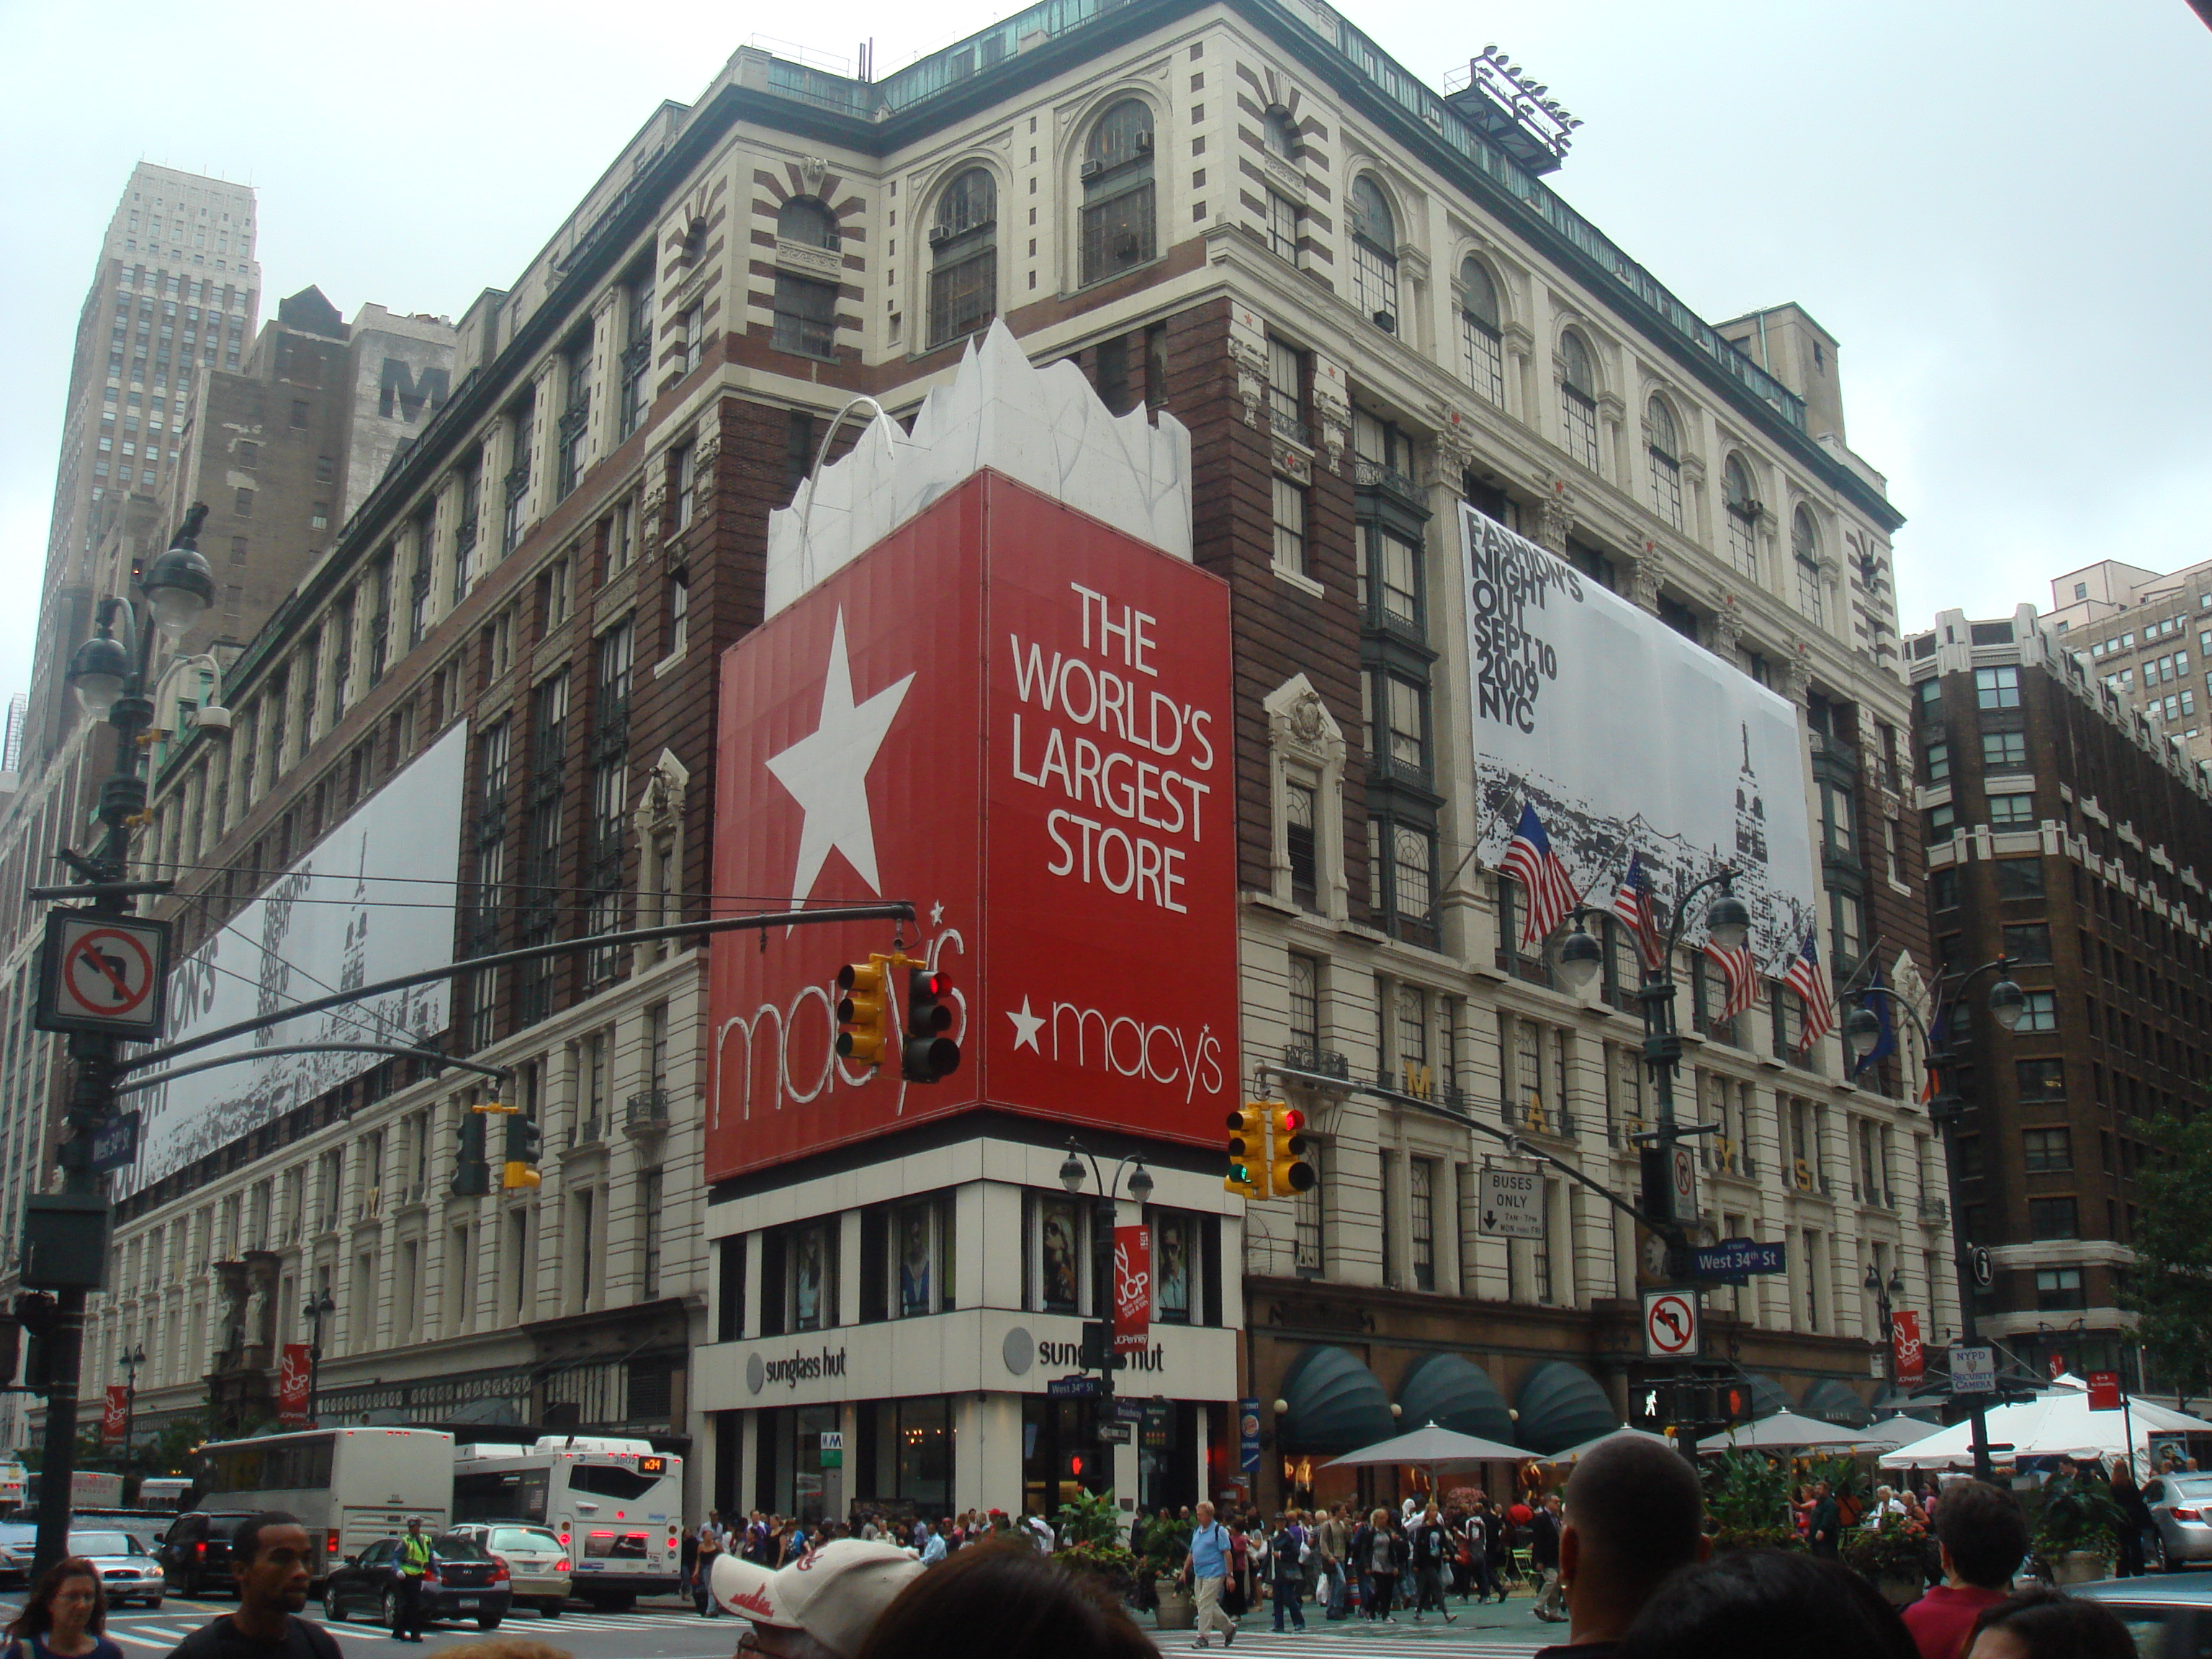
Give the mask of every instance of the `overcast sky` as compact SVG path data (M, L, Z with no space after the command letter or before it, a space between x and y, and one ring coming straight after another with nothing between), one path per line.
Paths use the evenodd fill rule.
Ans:
M1896 542L1905 629L1955 604L1982 615L2046 599L2051 574L2108 556L2162 570L2212 556L2212 34L2180 0L1346 0L1346 14L1431 85L1494 40L1588 122L1556 184L1565 196L1708 319L1796 300L1838 337L1850 442L1882 472L1908 521ZM258 190L265 318L279 296L314 283L349 316L364 301L458 316L481 288L506 286L660 99L691 101L757 27L841 58L872 36L883 73L1006 14L868 0L813 0L801 23L776 9L646 0L620 5L394 0L374 8L0 2L0 60L12 66L0 123L9 198L0 233L0 696L25 684L75 325L106 223L137 159L250 181Z

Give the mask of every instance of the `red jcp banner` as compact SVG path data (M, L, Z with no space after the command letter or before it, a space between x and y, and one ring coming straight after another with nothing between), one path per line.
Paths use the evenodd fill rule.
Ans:
M1911 1385L1922 1381L1924 1369L1923 1343L1916 1311L1897 1311L1893 1317L1893 1338L1896 1379L1900 1385Z
M102 1445L118 1446L125 1443L128 1432L130 1402L130 1392L126 1385L111 1384L106 1387L101 1431Z
M278 1392L279 1421L287 1429L307 1426L311 1367L309 1345L292 1342L283 1346Z
M1149 1226L1142 1225L1117 1226L1115 1230L1114 1352L1143 1353L1148 1346L1152 1279Z

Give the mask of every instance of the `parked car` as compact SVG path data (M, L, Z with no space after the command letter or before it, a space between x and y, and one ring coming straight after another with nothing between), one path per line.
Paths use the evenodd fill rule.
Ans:
M36 1534L36 1526L12 1522L0 1522L0 1589L27 1589L27 1570ZM15 1553L18 1545L21 1548L20 1559Z
M66 1544L69 1554L88 1559L99 1569L110 1605L119 1607L140 1601L155 1609L161 1606L165 1587L161 1568L143 1540L124 1529L91 1528L71 1530ZM0 1541L0 1583L27 1583L35 1550L35 1528L27 1536Z
M442 1533L433 1540L431 1560L422 1586L422 1617L425 1622L472 1618L483 1631L498 1627L513 1599L510 1571L475 1539ZM398 1594L392 1582L392 1564L397 1539L379 1540L344 1565L331 1570L324 1586L325 1618L331 1623L342 1623L356 1615L390 1626Z
M543 1618L559 1617L571 1592L572 1566L568 1551L551 1528L531 1523L503 1521L465 1523L453 1528L451 1536L474 1540L508 1569L513 1606L533 1606Z
M174 1594L194 1598L210 1592L234 1594L237 1587L232 1569L230 1540L237 1527L251 1512L196 1510L178 1516L168 1525L155 1553L167 1586Z
M2096 1600L2116 1613L2128 1628L2138 1654L2151 1659L2205 1653L2212 1641L2212 1572L2191 1571L2159 1577L2108 1579L2069 1587L2069 1593Z
M2156 1477L2144 1483L2143 1495L2153 1516L2167 1571L2173 1571L2195 1565L2212 1565L2212 1474L2178 1474Z

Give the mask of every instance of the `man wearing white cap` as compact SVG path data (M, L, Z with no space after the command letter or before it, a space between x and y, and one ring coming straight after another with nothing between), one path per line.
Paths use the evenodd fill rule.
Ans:
M775 1572L728 1552L716 1559L710 1575L713 1598L725 1611L752 1620L754 1629L741 1644L763 1659L854 1659L881 1613L923 1569L910 1551L884 1543L848 1539L832 1541Z

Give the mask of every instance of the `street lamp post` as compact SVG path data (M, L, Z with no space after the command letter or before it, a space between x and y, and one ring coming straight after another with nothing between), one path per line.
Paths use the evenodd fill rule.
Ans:
M118 1357L118 1362L126 1371L126 1393L125 1432L125 1454L126 1461L131 1449L135 1413L135 1378L137 1369L145 1363L146 1356L144 1346L141 1344L125 1349Z
M1886 1282L1876 1266L1869 1265L1863 1285L1875 1297L1886 1358L1885 1376L1893 1389L1897 1381L1893 1306L1893 1299L1904 1294L1905 1284L1901 1268L1893 1267Z
M1634 1138L1643 1149L1641 1207L1644 1221L1666 1242L1671 1261L1679 1263L1688 1245L1685 1219L1674 1212L1672 1167L1676 1146L1686 1134L1702 1132L1699 1125L1685 1130L1676 1117L1674 1086L1683 1048L1674 1017L1677 987L1673 967L1692 900L1710 889L1718 889L1704 917L1711 943L1727 951L1741 947L1750 937L1749 910L1733 892L1734 868L1727 866L1686 889L1674 906L1656 968L1638 951L1640 967L1638 998L1644 1024L1643 1055L1652 1083L1654 1129ZM1560 945L1557 964L1565 988L1578 997L1595 981L1603 965L1603 949L1586 929L1587 908L1575 913L1576 929ZM1684 1413L1677 1444L1694 1463L1697 1440Z
M76 648L67 673L84 713L114 727L116 750L112 772L103 782L97 808L105 832L95 855L59 854L78 876L91 913L118 916L131 912L133 892L161 889L127 882L131 833L143 820L149 787L140 770L141 739L153 724L149 673L157 635L181 635L212 605L212 574L196 543L208 508L197 503L189 509L172 544L137 577L145 615L128 598L104 598L95 613L96 635ZM95 1282L59 1285L47 1348L51 1362L33 1580L65 1556L81 1401L84 1307ZM113 1115L118 1040L111 1034L76 1031L68 1040L76 1071L58 1154L64 1194L102 1209L101 1232L106 1226L104 1182L93 1166L93 1142Z
M1114 1235L1116 1219L1116 1192L1125 1188L1130 1200L1141 1206L1150 1197L1155 1184L1141 1158L1133 1153L1121 1158L1110 1179L1104 1176L1097 1158L1072 1136L1067 1142L1067 1155L1059 1170L1060 1180L1071 1196L1082 1192L1086 1161L1098 1189L1092 1228L1093 1308L1098 1334L1097 1351L1099 1375L1096 1421L1102 1424L1110 1418L1114 1394Z
M1882 1021L1868 1002L1879 996L1893 1012L1901 1011L1918 1032L1929 1065L1937 1068L1938 1088L1929 1103L1929 1118L1943 1138L1947 1187L1954 1243L1954 1276L1960 1307L1960 1338L1954 1347L1976 1345L1978 1323L1974 1308L1973 1245L1966 1237L1955 1139L1966 1103L1955 1089L1950 1024L1944 1013L1962 1007L1966 989L1984 973L1997 973L1985 1005L2001 1028L2008 1032L2017 1025L2025 1006L2025 993L2008 975L2010 958L2002 956L1973 969L1960 979L1946 1000L1939 976L1935 1024L1945 1030L1945 1044L1940 1052L1917 1007L1884 986L1869 984L1857 992L1859 1005L1844 1023L1845 1049L1856 1062L1871 1054L1881 1038ZM1987 1405L1978 1393L1970 1409L1972 1428L1972 1442L1976 1478L1988 1482L1993 1473L1987 1432Z
M308 1350L309 1374L306 1415L308 1427L315 1426L322 1329L325 1319L335 1311L335 1301L328 1289L325 1288L317 1293L311 1294L303 1308L303 1316L309 1322L311 1339Z

